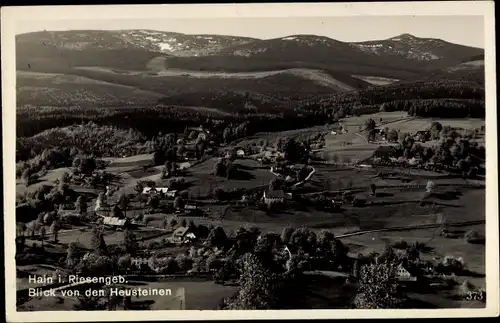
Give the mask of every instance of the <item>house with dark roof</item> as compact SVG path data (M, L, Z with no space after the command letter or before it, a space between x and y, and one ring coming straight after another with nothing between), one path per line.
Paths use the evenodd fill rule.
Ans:
M388 159L396 157L396 151L395 147L391 146L379 146L373 153L373 157L383 159Z
M130 226L130 222L129 219L121 219L117 217L103 217L103 224L106 226L117 228L124 228Z
M190 227L178 227L172 234L172 240L176 243L187 243L196 239L196 237L193 231Z
M264 201L266 204L275 203L283 203L285 198L285 194L283 190L267 190L269 191L265 191L263 197Z

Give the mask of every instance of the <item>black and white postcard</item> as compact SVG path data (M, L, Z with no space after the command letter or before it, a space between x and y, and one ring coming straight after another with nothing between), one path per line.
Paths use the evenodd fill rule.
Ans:
M494 2L484 1L435 2L78 6L2 7L2 50L4 218L7 320L14 322L36 322L129 320L440 317L485 316L499 315L499 265Z

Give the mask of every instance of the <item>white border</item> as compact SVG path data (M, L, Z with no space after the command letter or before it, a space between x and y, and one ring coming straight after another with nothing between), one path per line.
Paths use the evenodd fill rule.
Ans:
M242 4L166 5L78 6L59 6L5 7L1 8L2 82L2 91L4 200L6 291L5 289L7 321L16 322L105 321L134 320L211 320L244 319L373 318L486 317L499 315L499 275L497 151L496 126L496 97L494 1L435 1L435 2L373 3ZM486 247L487 307L482 309L463 309L373 310L283 310L261 311L124 311L76 312L72 311L58 312L16 312L16 288L14 251L15 219L15 105L15 52L14 29L17 22L31 20L72 19L129 19L182 18L275 17L358 16L361 15L484 15L486 76L486 138L487 154L486 165L487 171L486 188L487 224L486 229L487 243Z

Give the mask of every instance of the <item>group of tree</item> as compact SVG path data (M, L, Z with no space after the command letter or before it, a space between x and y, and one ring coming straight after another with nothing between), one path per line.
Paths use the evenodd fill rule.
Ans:
M359 275L359 280L360 286L354 301L355 308L366 309L393 309L400 308L404 305L405 297L396 278L396 268L395 264L389 261L378 263L368 264L361 267Z
M219 158L215 164L214 167L214 175L227 178L230 179L234 174L235 169L232 162L229 158Z
M311 149L307 141L300 141L293 138L285 138L278 141L276 145L278 149L283 150L285 160L292 163L302 162L306 162L309 158L309 153Z
M61 124L54 124L49 127L43 128L38 131L28 134L22 134L30 129L28 124L28 129L22 130L17 139L16 148L16 154L17 160L27 160L36 156L46 150L54 149L57 154L63 153L67 156L75 157L79 152L90 152L97 157L108 157L128 155L136 153L136 146L144 140L141 134L133 130L133 127L124 130L111 126L100 126L93 122L81 123L82 118L76 120L70 117L70 120L65 120ZM20 121L22 123L34 118L29 124L39 121L40 117L44 119L41 126L43 127L43 123L48 121L65 119L63 115L49 114L51 116L38 116L30 115L26 120L21 110ZM71 115L71 108L66 108Z

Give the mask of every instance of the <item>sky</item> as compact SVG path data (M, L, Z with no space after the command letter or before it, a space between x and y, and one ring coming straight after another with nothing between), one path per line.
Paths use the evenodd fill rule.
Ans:
M484 48L484 16L365 16L335 17L306 17L246 18L167 19L101 19L43 20L26 20L16 25L16 34L45 30L49 31L64 30L85 30L89 29L98 30L143 29L177 32L191 34L214 34L242 36L264 39L278 38L296 34L312 34L329 37L337 40L350 42L385 39L405 33L411 34L418 37L443 39L449 42L470 46Z

